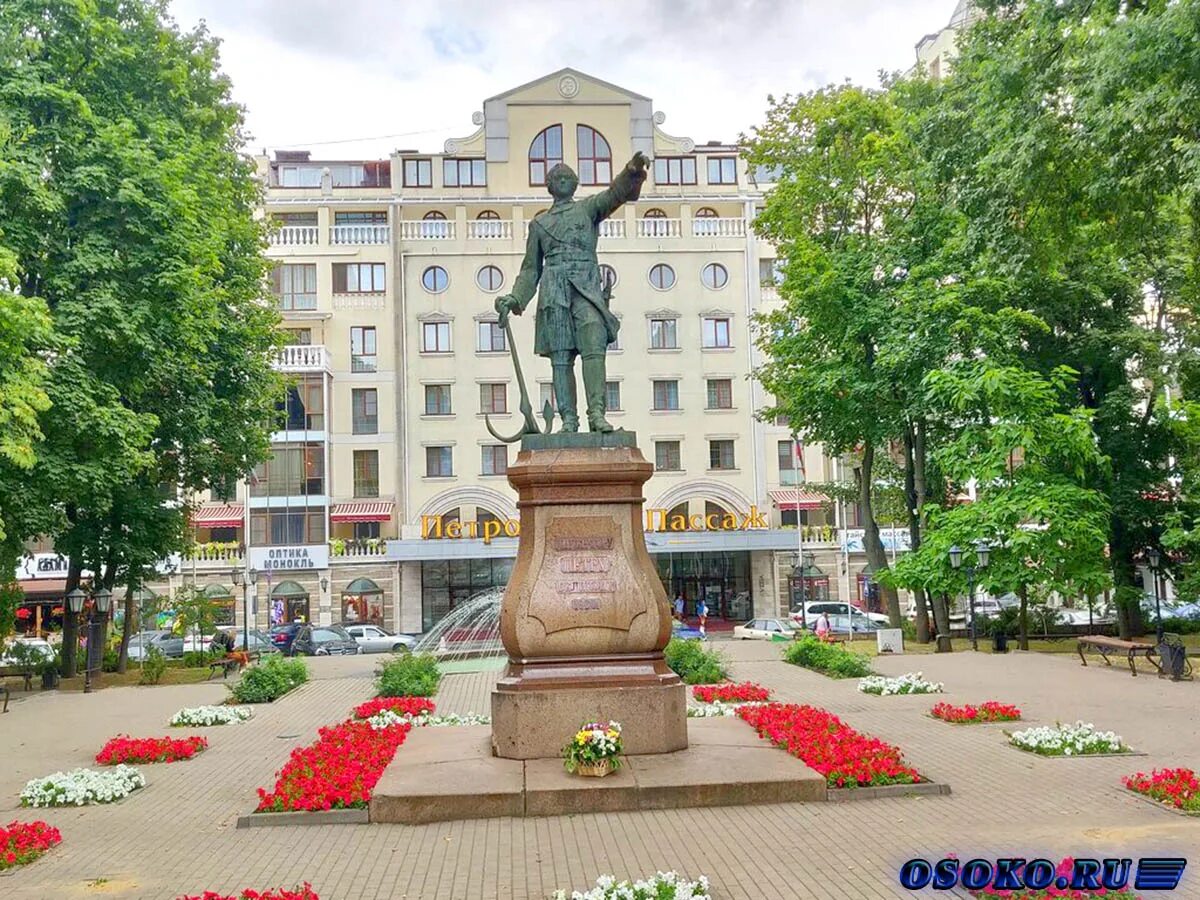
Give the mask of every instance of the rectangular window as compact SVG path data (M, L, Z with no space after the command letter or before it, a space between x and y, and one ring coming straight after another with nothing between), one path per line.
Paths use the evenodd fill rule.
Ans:
M377 521L373 522L359 522L353 523L353 532L355 540L367 540L380 538L381 534L381 523Z
M540 389L538 409L534 411L536 415L540 415L548 402L552 411L557 412L557 406L552 383L542 382L539 386Z
M713 440L709 442L710 463L709 467L713 470L731 470L735 468L734 445L734 440Z
M621 400L620 382L614 381L608 381L606 384L606 406L609 411L618 411L622 409Z
M276 404L278 430L294 431L313 430L324 430L324 393L322 375L304 375L286 387L284 400Z
M508 412L507 405L507 385L503 383L486 383L480 385L480 412L486 414L504 414Z
M678 380L656 380L652 382L653 388L653 410L679 410L678 387Z
M708 179L708 184L736 184L737 180L736 169L736 159L732 157L709 157L707 161Z
M733 408L732 395L732 379L708 379L707 384L707 409L729 409Z
M277 176L279 187L320 187L322 175L322 166L314 165L287 165L277 167Z
M379 496L379 450L354 450L353 457L354 498L367 498Z
M507 351L506 335L498 322L488 321L477 322L477 351L482 352L502 352Z
M795 443L791 440L780 440L777 444L777 450L780 480L781 485L795 485L801 482L802 478L799 472L799 467L795 452Z
M351 372L377 372L377 348L376 329L372 326L353 326L351 330Z
M390 160L384 161L360 163L326 164L330 171L332 188L390 187Z
M310 544L320 544L326 541L324 508L310 511L300 510L256 510L251 512L250 523L251 543L258 546L268 546Z
M332 267L333 283L333 293L338 294L384 293L386 289L386 272L384 263L334 263Z
M761 284L767 286L781 284L785 280L780 261L776 258L761 258L759 261L759 279Z
M650 319L650 349L677 349L677 319Z
M656 184L664 185L673 184L693 185L697 183L696 170L696 159L692 156L684 157L656 157L654 161L654 179Z
M422 352L432 353L437 352L450 352L450 322L424 322L422 326Z
M277 264L273 269L273 291L278 300L279 308L284 311L295 310L315 310L317 306L317 277L315 264Z
M482 458L481 475L501 475L507 473L508 453L507 446L503 445L482 446Z
M271 217L283 227L314 227L318 225L318 214L315 210L310 212L271 213Z
M432 163L429 158L422 159L403 159L403 186L408 187L432 187Z
M430 416L451 414L451 384L434 384L424 386L425 405L424 414Z
M726 318L705 318L703 322L702 343L703 348L729 348L731 344L731 337L730 320Z
M444 185L448 187L486 186L486 162L482 159L463 159L445 158L443 162L443 175Z
M334 225L384 225L388 224L388 215L386 211L351 211L347 212L334 212Z
M312 328L290 328L284 330L286 343L293 345L298 345L307 346L312 344Z
M453 476L452 465L452 448L448 446L432 446L426 448L426 477L449 477Z
M352 434L378 434L378 406L377 389L369 388L367 389L352 389Z
M309 445L276 445L271 458L255 467L250 479L250 497L272 497L320 495L324 493L324 445L313 444Z
M656 469L660 471L681 471L681 457L680 442L676 440L669 441L655 441L655 461Z

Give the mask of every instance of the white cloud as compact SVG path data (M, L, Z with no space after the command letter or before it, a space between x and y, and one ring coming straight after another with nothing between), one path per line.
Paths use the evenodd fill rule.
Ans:
M879 72L909 68L918 38L946 24L953 6L951 0L632 0L568 4L538 0L444 0L437 4L362 0L174 0L173 12L182 27L190 28L203 18L222 42L222 65L234 83L234 97L246 107L253 148L310 147L319 158L383 156L397 147L437 151L446 137L471 133L470 116L487 98L567 65L652 98L656 109L667 113L666 131L700 140L732 140L762 118L768 92L779 96L845 80L875 86ZM344 143L349 137L378 139Z

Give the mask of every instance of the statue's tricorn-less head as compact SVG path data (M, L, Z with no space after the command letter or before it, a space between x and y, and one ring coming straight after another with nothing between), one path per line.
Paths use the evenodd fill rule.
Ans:
M557 200L571 198L576 190L579 182L578 177L571 167L563 163L559 163L552 167L547 174L546 179L547 191Z

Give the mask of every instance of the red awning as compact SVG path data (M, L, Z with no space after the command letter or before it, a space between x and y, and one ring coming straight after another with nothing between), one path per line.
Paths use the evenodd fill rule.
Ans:
M244 509L243 504L206 503L201 505L193 512L191 523L193 527L208 528L242 527L244 519Z
M391 520L394 506L394 501L354 501L354 502L335 504L332 510L331 521L336 523L369 522L386 522Z
M783 489L768 491L772 501L780 511L801 510L817 510L822 508L829 502L829 498L822 494L802 488L787 488Z

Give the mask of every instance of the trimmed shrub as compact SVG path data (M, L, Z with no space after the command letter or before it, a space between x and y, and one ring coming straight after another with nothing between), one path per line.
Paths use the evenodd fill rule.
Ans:
M868 657L846 649L839 644L823 642L815 636L807 635L789 644L784 651L784 660L789 663L820 672L834 678L863 677L873 674Z
M239 681L230 687L234 699L240 703L259 703L272 702L308 680L308 672L304 660L297 658L286 658L279 655L272 655L262 662L246 670Z
M156 647L150 647L142 659L140 681L144 685L155 685L159 683L167 667L167 660L164 654Z
M698 639L684 639L674 638L668 644L664 651L665 660L670 667L686 684L714 684L727 680L726 661L719 651L708 648Z
M405 696L428 697L435 694L440 683L441 675L434 655L422 654L397 656L381 663L376 671L376 692L379 697L400 697Z

